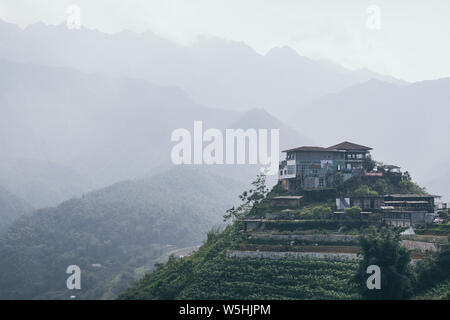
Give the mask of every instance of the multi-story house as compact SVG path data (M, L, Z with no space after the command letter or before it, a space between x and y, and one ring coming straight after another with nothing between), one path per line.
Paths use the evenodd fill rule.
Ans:
M365 161L369 156L372 148L348 142L344 142L327 148L321 147L305 146L282 151L286 153L286 159L280 162L279 171L279 182L284 189L295 191L296 190L309 190L334 188L337 173L341 173L343 181L347 180L356 174L362 174Z

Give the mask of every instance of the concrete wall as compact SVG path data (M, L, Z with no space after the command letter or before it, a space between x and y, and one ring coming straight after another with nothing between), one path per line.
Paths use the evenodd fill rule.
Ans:
M271 199L270 201L270 205L273 207L280 207L299 208L300 206L300 199Z
M347 235L325 234L316 234L294 235L282 235L274 234L276 235L268 234L270 235L258 234L253 234L252 237L254 239L258 239L281 240L301 240L315 242L342 242L357 243L358 241L356 237L352 235Z
M410 227L411 225L411 221L408 219L399 219L385 218L384 221L386 224L394 226L405 227Z
M417 250L423 252L430 251L435 252L437 251L437 247L433 243L417 241L407 240L402 240L401 243L402 246L408 249L413 250Z

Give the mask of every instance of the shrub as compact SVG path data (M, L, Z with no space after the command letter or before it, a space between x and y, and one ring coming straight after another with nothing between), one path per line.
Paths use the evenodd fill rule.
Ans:
M436 285L438 282L450 279L450 273L449 275L450 265L450 247L444 247L440 252L433 257L426 260L421 264L417 267L418 277L418 290L420 291Z
M360 207L352 207L350 208L345 208L344 216L345 218L356 219L360 218L360 214L362 210Z
M384 226L379 232L372 226L364 232L360 239L360 246L362 250L363 258L360 263L358 271L355 276L360 294L366 299L408 299L413 295L414 291L415 279L410 262L410 256L409 251L405 248L400 246L400 232ZM372 265L380 266L381 274L381 288L369 290L366 282L368 278L367 268Z
M333 216L331 208L326 206L317 206L312 209L312 216L317 219L331 219Z
M360 185L360 186L356 188L353 192L353 196L365 196L369 195L376 196L378 195L378 192L375 191L370 188L369 186L365 185Z

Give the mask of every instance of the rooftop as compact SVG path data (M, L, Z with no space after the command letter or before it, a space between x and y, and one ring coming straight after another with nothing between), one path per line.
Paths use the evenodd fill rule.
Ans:
M283 150L283 152L301 151L326 152L337 152L349 150L356 151L367 151L372 150L372 148L357 144L346 141L329 147L309 146L304 146L286 150Z
M279 196L275 197L271 198L271 199L288 200L299 200L303 198L303 196Z
M387 170L396 169L400 169L400 167L395 165L382 165L381 167L384 169L389 169Z
M388 194L386 195L360 195L348 196L351 198L355 199L376 198L384 198L401 199L422 198L432 198L430 197L437 198L441 198L441 196L428 194ZM385 202L393 202L389 200ZM402 202L403 202L407 200L403 200Z
M320 147L314 146L304 146L300 147L287 150L282 151L284 152L293 151L322 151L327 152L334 151L336 150L330 150L327 148Z
M385 195L385 197L400 198L428 198L430 197L439 198L442 196L427 194L387 194L389 195Z
M372 150L372 148L361 145L360 145L346 141L345 141L341 143L330 147L327 149L346 150L352 150L367 151Z
M430 202L426 201L410 201L404 200L402 201L385 201L386 204L427 204Z

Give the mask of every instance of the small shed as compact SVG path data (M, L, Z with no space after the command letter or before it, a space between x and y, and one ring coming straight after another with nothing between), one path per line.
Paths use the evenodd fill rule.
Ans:
M303 197L304 196L278 196L270 199L270 204L272 207L276 207L281 208L279 207L286 208L299 208L300 206L300 202Z

